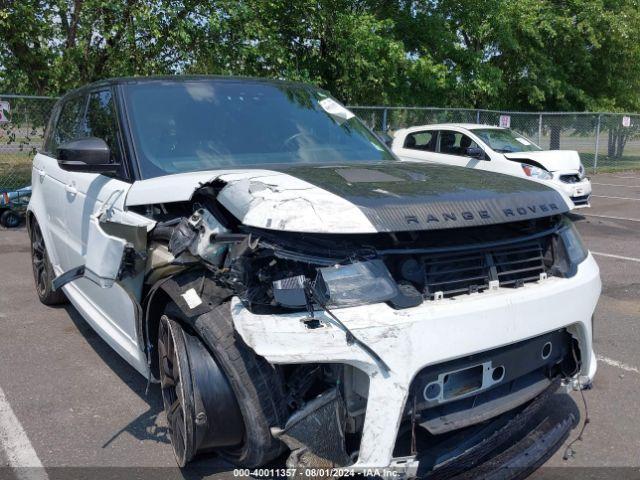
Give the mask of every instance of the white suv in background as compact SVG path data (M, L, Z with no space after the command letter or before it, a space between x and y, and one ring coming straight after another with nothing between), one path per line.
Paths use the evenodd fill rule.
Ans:
M412 127L399 130L395 133L391 149L403 160L436 162L513 175L538 180L548 184L561 191L571 198L575 208L588 207L592 189L577 151L567 150L544 150L525 137L509 129L477 124L437 124Z

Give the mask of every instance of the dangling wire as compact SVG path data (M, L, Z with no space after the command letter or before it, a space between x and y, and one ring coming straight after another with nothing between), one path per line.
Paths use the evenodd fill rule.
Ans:
M326 305L316 293L313 286L308 280L305 284L305 292L308 299L316 303L333 321L333 323L345 333L346 341L348 345L355 344L371 357L385 374L389 372L390 370L389 366L384 361L374 350L365 343L356 337L351 331ZM311 305L311 318L313 318L312 309Z
M582 386L578 380L579 391L583 402L585 414L585 418L583 424L577 437L572 440L567 446L562 459L566 461L574 456L576 452L573 450L572 446L578 441L582 441L585 430L590 421L587 403L586 398L584 394Z

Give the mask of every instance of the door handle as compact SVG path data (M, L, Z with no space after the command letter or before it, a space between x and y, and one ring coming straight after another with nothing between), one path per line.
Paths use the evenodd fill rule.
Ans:
M72 196L76 196L78 192L78 190L72 185L66 184L65 186L65 190L68 194Z

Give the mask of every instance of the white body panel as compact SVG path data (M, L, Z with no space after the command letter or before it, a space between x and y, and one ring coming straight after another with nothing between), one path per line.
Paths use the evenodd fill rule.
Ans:
M69 235L65 211L67 202L65 189L68 172L59 168L57 160L39 153L34 157L32 175L32 193L30 204L40 222L46 221L42 231L51 263L55 269L63 269L62 265L66 265L68 256L68 245L67 240Z
M481 125L450 124L419 126L398 130L393 139L392 150L404 161L423 161L447 164L513 175L540 182L556 189L570 198L586 197L590 196L592 189L589 179L585 178L579 182L573 183L562 182L561 177L567 175L578 175L581 163L577 152L565 150L533 151L513 153L502 153L492 150L481 138L474 134L473 129ZM437 131L444 130L459 132L471 138L483 150L489 159L481 160L465 156L454 155L410 148L405 148L405 140L408 134L424 131ZM518 159L528 159L541 165L551 173L554 178L547 180L532 179L525 174ZM587 207L589 203L580 203L573 208Z

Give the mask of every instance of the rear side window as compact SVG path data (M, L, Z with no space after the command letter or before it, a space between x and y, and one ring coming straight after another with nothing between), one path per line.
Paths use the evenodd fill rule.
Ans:
M435 152L436 148L436 132L432 131L424 131L420 132L415 132L408 135L405 140L404 148L411 149Z
M59 146L78 137L80 125L83 118L86 98L85 96L76 96L65 101L61 107L53 134L52 133L50 144L46 149L55 155Z
M91 137L95 137L103 139L109 147L111 152L111 161L114 163L121 163L116 116L112 94L110 90L102 90L104 91L93 92L89 94L88 106L85 118L78 133L78 138Z

